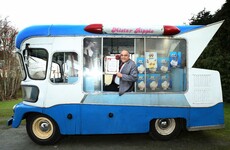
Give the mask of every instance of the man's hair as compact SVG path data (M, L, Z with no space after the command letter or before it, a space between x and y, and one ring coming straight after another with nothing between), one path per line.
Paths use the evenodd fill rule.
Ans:
M124 49L120 52L126 51L128 54L129 55L130 54L128 50Z

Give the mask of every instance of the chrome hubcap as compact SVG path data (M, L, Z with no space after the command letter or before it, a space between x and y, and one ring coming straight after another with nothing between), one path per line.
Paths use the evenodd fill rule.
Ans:
M162 135L168 135L172 133L175 129L176 128L176 124L175 119L157 119L155 123L155 127L157 132Z
M44 132L46 132L50 130L50 124L47 122L41 122L40 126L40 130Z
M158 124L161 129L163 129L167 128L169 124L168 120L164 119L160 119Z
M44 117L38 117L38 118L34 120L32 127L33 132L36 137L40 139L47 139L52 136L52 135L54 132L54 127L52 123L48 118Z

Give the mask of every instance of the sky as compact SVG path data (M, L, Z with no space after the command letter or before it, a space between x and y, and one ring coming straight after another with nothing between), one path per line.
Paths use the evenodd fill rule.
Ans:
M219 8L220 10L222 6L227 0L138 0L140 1L134 0L78 0L22 0L0 0L0 19L7 17L11 24L19 30L32 25L51 24L81 24L79 25L97 23L119 25L140 25L179 25L188 24L190 19L199 12L203 10L210 11L213 15Z

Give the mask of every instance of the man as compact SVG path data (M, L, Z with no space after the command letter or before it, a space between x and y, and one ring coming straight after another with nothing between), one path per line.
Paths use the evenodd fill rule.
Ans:
M130 59L130 55L128 51L126 50L122 50L120 54L121 66L119 72L117 72L116 76L118 77L120 81L119 82L119 94L120 96L126 92L129 92L133 90L134 83L137 79L137 73L138 73L136 65L134 61Z

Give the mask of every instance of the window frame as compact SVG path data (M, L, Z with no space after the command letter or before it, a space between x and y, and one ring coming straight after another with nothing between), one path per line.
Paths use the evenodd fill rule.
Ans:
M67 81L69 80L66 78L65 80L64 78L69 76L66 75L65 77L66 72L65 74L65 70L64 66L65 64L68 59L66 59L64 58L61 64L60 64L55 61L55 62L53 61L54 55L58 53L62 53L66 55L66 56L63 57L69 56L68 55L68 54L73 53L75 53L77 57L77 63L79 66L79 54L75 51L57 51L52 54L50 71L49 80L52 84L58 85L63 84L77 84L75 83L79 82L79 73L78 72L76 77L78 77L78 79L75 81L71 83ZM59 67L60 72L59 72L61 76L60 78L56 78L59 79L61 80L61 82L52 82L55 80L51 81L53 80L50 80L55 78L51 78L52 74L52 65L53 63L58 65ZM79 67L78 71L79 71L81 67ZM65 63L64 62L65 60ZM65 81L67 82L64 82Z
M23 50L23 53L22 51L25 67L29 78L33 80L45 80L47 76L48 66L49 59L49 55L48 51L44 48L39 48L33 47L35 48L30 48ZM30 56L25 56L25 54L26 50L28 54L28 50L44 50L46 52L47 56L46 65L45 69L44 76L43 78L33 78L30 73L29 70L28 63L27 65L28 61L27 59L29 59L24 57L28 57Z

